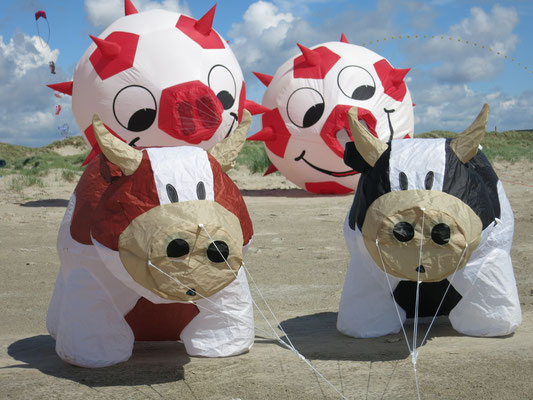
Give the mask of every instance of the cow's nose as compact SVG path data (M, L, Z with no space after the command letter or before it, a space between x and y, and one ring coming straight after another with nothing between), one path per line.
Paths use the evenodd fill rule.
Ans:
M207 256L210 261L217 263L225 262L227 259L230 253L228 244L223 241L214 241L208 246L207 251Z
M177 258L182 257L188 254L190 250L189 244L185 240L178 238L177 239L173 239L167 246L166 252L168 257Z
M410 223L403 221L396 224L393 229L393 233L396 239L401 242L406 242L411 240L414 236L414 229L413 227Z
M434 242L440 245L444 245L448 243L450 239L450 227L446 224L442 223L438 223L440 224L435 225L432 230L431 233L431 237Z

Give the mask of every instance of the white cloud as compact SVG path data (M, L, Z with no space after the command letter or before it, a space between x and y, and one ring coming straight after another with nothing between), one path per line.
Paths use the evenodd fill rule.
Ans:
M52 50L47 45L43 47L37 36L31 37L22 33L17 33L6 43L0 35L0 142L4 142L32 146L40 146L62 138L56 127L60 124L67 123L73 131L77 131L72 115L70 98L66 96L60 99L55 97L52 90L46 87L47 83L59 82L71 80L61 69L56 69L56 75L51 75L49 67L49 61L56 61L60 50ZM62 106L62 110L59 116L55 116L55 107L58 103Z
M89 23L98 27L106 27L116 20L124 15L124 0L85 0L85 8ZM140 12L152 9L162 9L182 13L187 15L191 15L190 9L186 1L174 0L164 0L160 1L148 0L133 0L132 2L137 10Z
M495 4L489 13L478 7L472 7L469 17L450 27L447 32L423 43L413 44L406 48L413 64L434 62L439 63L431 72L432 76L438 81L451 83L464 82L470 82L494 78L504 69L504 55L512 53L518 42L518 36L513 32L519 21L516 9Z

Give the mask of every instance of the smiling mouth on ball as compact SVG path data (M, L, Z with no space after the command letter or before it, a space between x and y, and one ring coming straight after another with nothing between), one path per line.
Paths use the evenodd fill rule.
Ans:
M351 176L357 174L358 174L358 172L352 169L347 171L341 172L336 172L323 169L314 165L304 158L305 154L305 150L303 150L301 154L293 160L297 161L301 160L314 169L322 173L336 177L342 177Z
M225 137L226 139L230 134L231 132L235 122L236 121L238 120L238 115L236 113L232 112L230 114L233 118L232 124L231 125Z

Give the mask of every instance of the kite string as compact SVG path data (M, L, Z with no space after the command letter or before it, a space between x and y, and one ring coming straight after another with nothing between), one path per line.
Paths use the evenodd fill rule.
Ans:
M343 393L336 388L324 375L313 366L311 362L296 349L289 337L281 325L256 284L252 276L243 263L242 264L245 271L251 278L253 283L265 304L266 304L276 322L290 344L283 341L252 297L252 301L254 305L258 310L267 324L276 336L278 341L290 350L292 351L312 369L314 373L324 380L342 399L347 400ZM236 275L235 271L231 267L226 258L221 252L213 239L202 223L197 225L202 228L209 238L232 272Z
M468 247L468 243L466 243L466 245L463 251L453 274L445 291L437 309L425 334L421 342L421 346L424 343L435 320L447 294L449 289L451 286L454 278L458 270L464 255L465 254Z
M215 315L225 319L229 322L230 318L236 320L246 325L247 322L242 319L237 317L234 315L224 315L206 307L201 305L196 302L192 301L191 303L198 307L207 311ZM156 266L148 259L148 265L164 275L170 279L184 287L188 290L194 290L183 283L174 277L168 274ZM196 294L205 300L211 303L216 307L217 305L213 301L206 297L196 292ZM268 332L260 328L256 328L261 331L270 339L278 340L274 337L269 336Z
M390 281L389 275L386 270L386 268L381 251L379 245L379 241L376 237L376 241L375 241L383 268L382 270L386 279L389 289L391 295L391 299L394 305L401 327L409 353L411 354L412 352L408 338L405 329L404 324L401 317L398 306L394 298L393 290Z
M418 332L419 312L420 290L420 275L422 267L423 242L424 238L425 211L424 206L421 209L422 213L421 236L419 255L419 260L417 270L417 284L416 288L415 309L414 321L413 336L413 344L412 361L416 372L417 352L417 338Z

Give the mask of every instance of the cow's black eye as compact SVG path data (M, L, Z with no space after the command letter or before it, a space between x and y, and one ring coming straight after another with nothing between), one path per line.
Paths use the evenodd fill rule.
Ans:
M408 188L408 178L406 174L404 172L400 172L399 177L400 190L407 190Z
M425 189L427 190L431 190L433 186L434 180L434 175L433 171L429 171L426 175L425 180Z
M287 113L288 117L293 124L301 128L306 128L311 126L318 122L324 113L325 105L323 97L317 90L307 87L298 89L292 93L287 102Z
M154 96L147 88L137 85L130 85L120 90L116 95L113 101L113 109L114 115L118 123L124 128L133 132L141 132L147 129L152 125L156 118L157 110L157 104ZM134 103L130 99L135 99Z
M179 200L179 198L176 190L173 185L169 184L167 184L166 187L167 194L169 199L171 203L177 203Z
M206 198L206 191L204 183L201 181L199 182L198 183L196 189L197 194L197 198L200 200L205 200Z

